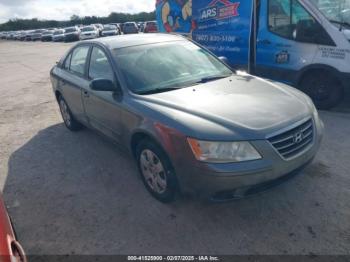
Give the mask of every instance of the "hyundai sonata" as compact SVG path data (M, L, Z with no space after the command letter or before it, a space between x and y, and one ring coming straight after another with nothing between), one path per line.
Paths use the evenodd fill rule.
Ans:
M223 201L242 197L265 190L294 176L313 159L319 147L322 136L323 126L314 105L308 96L290 86L275 83L246 74L233 71L221 60L195 43L180 36L161 34L145 34L103 38L80 43L74 46L51 71L51 77L53 88L66 127L74 132L86 126L98 131L129 151L135 158L143 181L148 191L160 201L167 202L174 200L178 192L193 193L218 201Z

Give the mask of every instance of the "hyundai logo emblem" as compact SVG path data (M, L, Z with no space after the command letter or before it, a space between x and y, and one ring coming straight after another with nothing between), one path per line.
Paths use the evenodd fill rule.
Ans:
M303 132L299 131L301 132L296 133L294 136L293 142L296 144L298 144L303 141L304 135L303 137Z

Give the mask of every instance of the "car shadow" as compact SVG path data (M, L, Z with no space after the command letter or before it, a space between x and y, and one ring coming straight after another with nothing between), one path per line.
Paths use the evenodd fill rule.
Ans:
M262 241L270 231L278 235L289 234L284 230L298 230L292 227L295 217L300 218L306 204L311 204L305 200L311 180L303 175L269 192L247 199L221 204L215 204L183 197L173 204L167 205L160 203L152 198L145 189L138 174L134 160L128 155L119 150L107 140L89 130L76 133L69 132L62 123L41 130L30 140L11 155L8 165L8 174L4 189L4 197L21 242L28 254L115 254L136 253L140 254L179 253L186 253L190 252L207 253L229 250L234 245L242 245L241 241L249 241L253 237L257 241ZM283 229L287 223L292 228ZM265 244L259 244L263 251ZM272 221L277 224L268 224Z

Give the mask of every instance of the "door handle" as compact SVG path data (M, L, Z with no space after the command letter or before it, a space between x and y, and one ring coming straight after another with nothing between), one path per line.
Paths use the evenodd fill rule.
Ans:
M267 39L259 39L258 38L257 43L265 45L270 45L271 43L271 41Z
M84 97L89 98L90 96L89 92L85 90L83 92Z

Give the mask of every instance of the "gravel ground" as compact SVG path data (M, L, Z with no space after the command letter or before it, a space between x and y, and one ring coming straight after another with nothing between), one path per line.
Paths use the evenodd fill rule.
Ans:
M234 254L350 254L350 139L350 115L344 110L320 113L325 125L325 137L317 158L300 176L268 192L246 199L223 204L214 204L192 199L183 198L171 205L164 205L154 200L146 191L139 177L133 160L100 136L88 130L77 133L67 131L62 122L50 85L49 70L71 45L59 43L25 43L0 41L0 182L9 212L13 219L19 238L28 254L191 254L195 253Z

